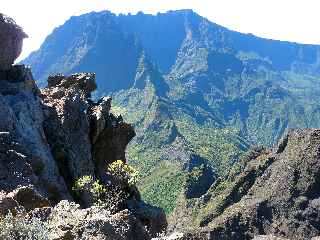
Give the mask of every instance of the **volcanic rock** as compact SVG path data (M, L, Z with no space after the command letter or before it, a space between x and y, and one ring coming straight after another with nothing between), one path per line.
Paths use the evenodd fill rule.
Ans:
M5 15L0 13L0 71L2 71L10 69L15 60L17 59L20 54L22 50L22 47L23 39L27 37L27 35L23 32L22 28L17 25L14 20L9 17Z

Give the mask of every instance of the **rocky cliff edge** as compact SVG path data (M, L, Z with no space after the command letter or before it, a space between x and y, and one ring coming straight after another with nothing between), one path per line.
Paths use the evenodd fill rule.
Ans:
M135 135L133 127L110 113L111 105L111 98L105 97L96 102L89 97L96 88L94 73L80 73L69 76L57 75L49 77L47 89L38 90L30 69L22 65L14 66L12 65L21 52L22 42L26 35L12 19L0 13L0 191L0 210L1 226L6 223L5 219L10 215L23 218L20 222L26 221L29 226L35 217L45 224L48 231L41 239L149 239L166 230L166 217L162 210L144 203L136 187L112 168L113 172L108 170L113 165L131 170L126 164L125 153L126 146ZM39 239L32 235L30 239ZM82 189L75 189L76 185ZM16 222L11 219L10 224Z

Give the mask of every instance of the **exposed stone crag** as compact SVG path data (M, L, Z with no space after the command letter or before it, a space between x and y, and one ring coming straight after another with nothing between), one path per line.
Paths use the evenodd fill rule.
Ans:
M46 118L44 121L44 130L49 143L52 147L52 153L58 164L61 174L65 178L67 183L73 183L83 176L89 175L102 180L106 178L106 171L108 164L118 160L126 162L125 155L125 148L130 141L135 135L133 127L119 120L109 112L111 108L111 98L104 97L96 103L89 99L90 93L95 90L94 74L88 73L81 73L67 77L60 75L50 77L48 87L42 90L41 94L45 108ZM82 199L85 205L90 205L90 197L82 196L86 199Z
M22 28L17 25L14 20L7 16L0 13L0 71L10 69L12 65L16 59L20 54L22 50L22 47L23 39L27 37L27 35L23 32Z
M125 155L125 147L135 135L132 127L110 113L111 99L106 97L96 103L87 97L95 88L94 75L82 73L66 77L58 76L61 80L40 92L34 83L30 70L22 66L16 66L7 71L15 71L19 68L19 82L9 78L1 79L0 98L0 142L0 160L1 190L8 192L15 192L20 187L30 187L46 199L48 205L30 206L26 207L34 198L26 198L30 201L22 205L14 199L9 201L10 193L4 193L6 205L0 204L1 212L5 213L9 209L22 209L43 216L42 211L46 213L48 218L57 218L54 206L62 200L77 201L87 210L79 210L75 213L90 212L93 201L91 194L84 194L75 199L72 188L76 180L86 175L91 176L95 179L100 179L102 183L107 182L106 167L117 159L126 162ZM103 221L107 224L112 224L113 219L119 215L119 219L113 224L126 224L142 237L125 233L111 239L148 239L166 229L166 219L162 210L143 203L135 187L131 187L127 195L128 199L123 199L123 205L118 211L128 211L124 213L114 213L95 215L99 220L92 216L85 220L91 223L97 221ZM117 234L110 227L106 229L94 229L102 236L106 234ZM77 236L72 235L74 239L79 239L85 235ZM78 225L74 225L74 231L77 232ZM84 231L84 235L92 234ZM84 218L88 215L84 214Z

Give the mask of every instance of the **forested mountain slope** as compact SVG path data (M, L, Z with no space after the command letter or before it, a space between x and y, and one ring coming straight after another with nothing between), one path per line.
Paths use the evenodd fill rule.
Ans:
M69 19L65 24L57 28L47 38L39 50L31 54L23 63L30 65L38 82L44 85L49 74L59 72L66 74L82 71L96 72L99 91L95 95L109 94L113 96L115 106L112 111L123 116L125 120L134 124L137 136L129 146L127 153L129 161L135 164L140 170L141 174L150 177L140 183L140 189L146 199L165 208L168 213L172 212L180 195L196 198L205 193L218 176L224 176L250 145L272 145L290 128L320 127L320 106L318 99L320 88L320 46L308 45L264 39L252 35L235 32L211 22L190 10L181 10L153 15L139 13L135 15L116 15L109 12L91 13Z

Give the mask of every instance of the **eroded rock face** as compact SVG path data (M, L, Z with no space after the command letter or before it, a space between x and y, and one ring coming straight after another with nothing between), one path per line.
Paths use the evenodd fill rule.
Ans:
M74 74L67 77L61 74L50 76L49 75L48 82L48 88L53 88L58 87L56 88L63 89L61 88L67 89L73 87L83 91L87 96L88 97L89 97L91 92L93 92L97 88L95 80L95 74L93 73L77 73L79 74Z
M27 37L27 35L23 32L22 28L17 25L14 20L9 17L5 15L0 13L0 71L9 70L16 59L20 54L22 50L22 47L23 39Z
M79 76L75 75L71 76L72 81L69 83L67 77L56 76L61 80L51 80L50 87L42 90L41 94L43 101L45 113L44 129L46 137L51 147L52 154L58 165L59 169L67 184L70 191L76 180L84 176L89 175L95 177L95 168L92 157L92 146L89 138L90 134L90 125L88 113L89 105L87 96L89 93L82 85L91 75L85 75L79 74ZM86 206L92 205L90 196L83 196L83 201ZM57 85L52 85L54 81ZM80 81L73 81L77 79Z
M64 181L60 174L56 163L53 157L44 133L43 126L44 121L43 106L39 97L39 91L32 77L31 70L23 66L14 66L1 76L0 95L0 174L1 177L0 184L1 189L8 192L13 190L20 186L26 186L33 185L42 194L53 202L62 199L72 199L67 189Z
M252 239L257 235L256 239L309 239L320 235L320 177L320 157L319 153L320 145L320 130L315 128L310 130L299 130L291 131L279 144L273 151L263 150L243 165L243 170L236 174L233 170L226 179L216 183L212 188L210 192L212 199L207 201L216 201L217 208L212 207L211 213L200 222L203 228L203 234L207 233L208 239ZM201 233L192 235L196 238Z
M62 75L51 76L47 87L40 92L45 106L46 118L44 122L45 134L52 149L52 153L59 166L60 172L71 189L76 180L84 176L91 176L112 189L118 189L119 193L124 192L123 197L116 197L115 212L129 209L131 213L147 230L149 236L155 236L160 232L165 232L167 225L166 217L163 210L143 203L140 198L138 190L134 187L119 183L107 174L107 166L115 161L120 160L126 163L125 154L125 149L130 140L136 135L132 126L123 122L122 118L116 117L110 113L111 105L111 97L105 97L94 103L89 97L91 92L95 89L94 75L86 73L82 73L66 77ZM80 196L81 204L85 207L90 207L93 203L93 197L89 192Z

